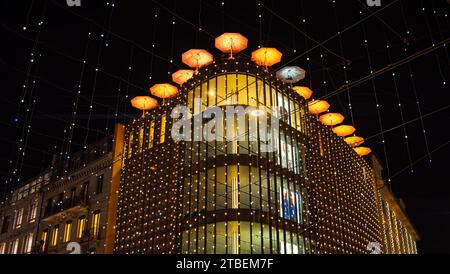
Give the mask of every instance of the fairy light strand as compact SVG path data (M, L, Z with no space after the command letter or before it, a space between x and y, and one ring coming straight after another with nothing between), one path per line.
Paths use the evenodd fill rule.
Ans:
M432 160L432 156L430 150L425 123L423 117L423 113L418 92L415 78L414 74L413 69L410 63L408 61L407 65L411 84L412 89L417 107L418 113L419 113L421 129L423 136L425 146L427 153L429 157L430 164ZM401 13L407 37L411 34L410 29L408 22L406 18L403 2L401 2ZM409 49L408 45L406 43L404 49L405 55L408 53Z
M391 74L393 82L394 88L396 94L399 111L402 126L404 135L404 140L408 158L409 164L410 164L411 172L412 173L414 172L412 163L412 159L409 141L407 128L406 128L404 115L402 103L400 93L398 86L398 82L396 74L396 70L393 70ZM391 63L393 62L391 50L391 46L389 41L385 30L383 28L383 32L385 40L386 46L386 50L389 62Z
M382 107L379 101L378 95L376 90L377 88L374 80L372 77L371 81L374 98L375 100L379 126L381 132L383 132L383 127L381 112ZM368 43L365 24L363 23L361 26L363 34L363 44L366 50L367 58L369 66L370 71L371 75L374 71L373 72L372 60ZM387 152L385 136L384 133L381 134L381 135L383 151L385 160L385 165L387 173L387 178L390 178L390 173L389 160ZM362 14L362 10L358 13ZM390 179L388 179L389 184L390 183Z

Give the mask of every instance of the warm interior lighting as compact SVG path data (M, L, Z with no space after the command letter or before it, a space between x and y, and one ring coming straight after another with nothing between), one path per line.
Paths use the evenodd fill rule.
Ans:
M210 90L208 93L208 94L210 97L214 97L216 93L215 92L214 90Z
M264 111L260 109L256 109L256 110L251 111L251 115L255 117L259 117L264 115L265 113Z
M267 66L265 67L271 66L280 62L281 62L282 54L281 52L274 48L260 48L252 53L251 60L260 66Z

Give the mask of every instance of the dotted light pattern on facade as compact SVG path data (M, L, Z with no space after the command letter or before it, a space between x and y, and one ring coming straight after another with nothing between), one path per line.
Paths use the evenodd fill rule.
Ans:
M367 253L367 244L383 241L377 193L372 169L366 161L328 127L320 123L317 116L307 114L307 102L286 84L279 80L265 68L238 58L234 60L215 61L211 64L198 70L195 76L181 87L181 96L166 101L162 107L152 110L126 127L122 177L120 186L115 251L120 253L244 254ZM186 105L193 115L192 120L199 119L203 111L212 106L253 106L263 111L265 117L270 117L274 107L280 122L280 129L273 135L277 148L272 152L261 152L262 141L250 142L248 119L245 125L245 140L175 142L169 137L173 121L169 113L178 104ZM193 135L200 130L194 122L191 131ZM240 126L234 121L232 127L236 135ZM202 99L201 105L195 103L198 98ZM396 251L414 250L410 248Z

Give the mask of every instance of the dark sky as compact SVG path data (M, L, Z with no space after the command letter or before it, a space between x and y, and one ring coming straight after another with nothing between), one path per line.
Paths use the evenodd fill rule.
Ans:
M221 53L214 49L213 37L225 32L239 32L249 38L248 56L259 44L276 47L284 53L283 60L274 70L297 58L291 64L300 66L307 70L307 77L302 84L312 86L318 99L340 88L346 81L353 82L427 48L450 37L449 4L444 0L381 0L382 6L369 8L363 0L338 0L294 1L264 0L260 7L255 0L129 1L82 1L82 7L68 7L63 0L36 1L1 0L1 99L0 121L2 149L0 153L2 192L14 183L9 181L15 169L22 179L27 179L49 166L53 153L67 153L71 122L75 123L70 153L111 133L115 122L125 122L139 113L129 107L129 98L146 93L150 84L168 81L168 73L181 68L181 53L191 48L204 48L217 55ZM397 196L405 201L408 213L422 238L419 247L421 253L450 253L450 181L448 176L449 132L450 112L448 106L450 79L449 48L441 47L350 89L329 98L333 111L344 113L349 124L352 120L348 105L351 100L355 125L359 135L369 138L367 143L385 164L385 178L392 177L391 186ZM75 104L77 111L75 119L72 114ZM77 95L81 78L81 94ZM342 64L347 64L346 74ZM380 107L378 112L375 97Z

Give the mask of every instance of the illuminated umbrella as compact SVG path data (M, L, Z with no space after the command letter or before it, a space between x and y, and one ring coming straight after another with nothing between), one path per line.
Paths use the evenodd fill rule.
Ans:
M359 155L362 156L366 156L372 153L372 150L370 148L366 147L358 147L354 148L355 152Z
M173 81L181 86L186 82L193 77L194 73L194 71L192 70L178 70L178 71L172 74L172 79Z
M168 98L172 98L178 95L179 91L178 88L172 85L167 83L162 83L164 84L156 84L150 88L150 90L151 94L159 98L167 99Z
M305 78L306 72L306 71L301 68L297 66L291 66L289 67L285 67L281 69L276 73L276 77L280 80L286 83L296 83Z
M242 35L238 33L225 33L215 39L215 47L225 53L230 53L230 59L233 59L233 53L238 53L247 48L248 43L248 39Z
M340 124L344 121L345 117L342 115L338 113L329 113L322 115L319 119L322 123L323 124L327 126L334 126Z
M324 112L328 110L330 106L329 103L324 100L316 100L308 103L308 107L310 115L311 114L319 114Z
M143 111L143 117L144 115L146 110L149 110L154 108L158 106L158 101L148 96L137 96L131 100L131 104L133 107Z
M267 66L265 67L271 66L280 62L283 54L276 49L274 48L260 48L252 53L251 60L257 64L258 65L263 66Z
M311 98L313 94L313 91L307 87L299 86L296 86L292 87L293 90L305 99L307 100Z
M196 71L200 68L209 64L213 62L213 55L208 52L208 51L201 49L192 49L187 51L182 54L182 62L189 66L189 67L196 68Z
M344 139L345 142L352 147L355 147L360 145L364 143L365 142L364 138L356 136L352 136L354 137L348 137Z
M354 133L356 130L353 126L347 125L339 125L341 126L334 127L333 130L334 133L341 137L345 137L354 134Z

